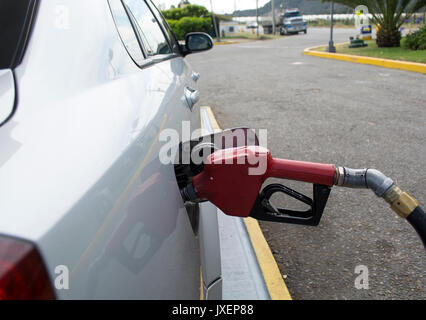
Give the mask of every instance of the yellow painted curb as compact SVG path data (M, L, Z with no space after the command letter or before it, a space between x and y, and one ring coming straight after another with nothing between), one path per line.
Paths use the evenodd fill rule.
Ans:
M281 274L275 259L257 221L252 218L246 218L244 221L260 267L270 296L272 300L292 300L291 296Z
M281 274L271 250L263 234L257 221L251 218L244 219L245 225L251 242L256 255L257 260L263 276L267 289L272 300L292 300L291 296ZM214 132L221 131L221 130L210 107L200 107L206 110L209 116Z
M213 129L215 133L221 131L223 131L222 130L218 124L218 123L210 107L208 106L202 106L204 107L200 107L200 109L204 109L207 112L210 119L211 124Z
M204 300L204 287L202 273L202 269L200 265L200 300Z
M215 47L217 45L228 45L242 43L244 42L240 41L222 41L220 42L214 42Z
M356 63L372 65L388 68L397 69L415 72L426 74L426 64L411 62L399 61L395 60L378 58L345 54L322 52L313 50L313 48L308 48L304 50L304 54L318 57L338 60Z

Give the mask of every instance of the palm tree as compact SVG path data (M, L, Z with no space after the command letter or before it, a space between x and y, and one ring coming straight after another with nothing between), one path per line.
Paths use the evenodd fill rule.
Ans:
M378 47L400 47L400 42L401 36L399 30L405 19L409 19L414 13L426 6L426 0L336 0L333 2L343 4L349 7L354 8L359 5L363 5L367 6L372 17L372 22L379 26L377 34L377 40L376 40Z

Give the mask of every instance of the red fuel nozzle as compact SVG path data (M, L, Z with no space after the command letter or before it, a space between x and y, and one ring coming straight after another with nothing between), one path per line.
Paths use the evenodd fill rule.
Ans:
M220 150L208 156L206 160L203 172L193 178L193 186L198 197L210 201L228 215L243 217L248 217L258 196L263 183L268 178L277 178L301 181L326 186L333 186L337 168L333 165L272 158L270 151L265 148L257 146L242 147Z
M333 185L351 188L368 188L374 191L376 195L383 198L390 204L392 209L402 217L407 219L417 231L426 247L426 214L413 197L396 186L394 182L379 171L372 169L353 169L341 167L337 168L333 165L273 158L269 150L258 146L246 146L237 148L223 149L219 150L208 156L205 162L203 171L194 177L191 184L182 189L182 195L185 201L210 201L228 215L240 217L251 217L259 220L303 225L316 226L320 223L331 189ZM278 178L313 183L313 199L306 196L281 184L270 184L261 191L262 186L267 178ZM285 194L309 206L310 210L302 211L289 210L275 207L270 201L272 196L277 193Z

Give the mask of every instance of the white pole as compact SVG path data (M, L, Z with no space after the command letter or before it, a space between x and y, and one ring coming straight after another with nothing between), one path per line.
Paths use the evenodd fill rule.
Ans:
M212 0L210 0L212 15L213 25L215 30L217 41L218 42L222 41L220 39L220 30L219 30L216 22L215 15L213 9Z
M259 37L259 20L258 5L258 0L256 0L256 16L257 32L257 37Z
M275 0L272 0L272 31L275 36L276 33L276 27L275 10Z

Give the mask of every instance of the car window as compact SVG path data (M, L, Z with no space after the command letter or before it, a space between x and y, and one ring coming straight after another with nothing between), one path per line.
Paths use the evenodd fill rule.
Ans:
M127 51L136 64L141 65L145 59L143 52L132 25L130 21L124 8L119 0L110 0L109 2L112 14L118 31L121 39Z
M284 17L287 18L297 17L301 16L299 12L291 12L289 13L285 13Z
M172 53L169 44L158 22L147 5L144 0L122 0L128 12L131 19L133 19L137 26L137 28L147 56L163 55Z
M165 18L151 0L149 0L150 3L154 13L158 21L162 24L163 28L166 32L166 36L167 36L173 52L179 54L181 53L180 50L179 44L176 37L172 31Z

